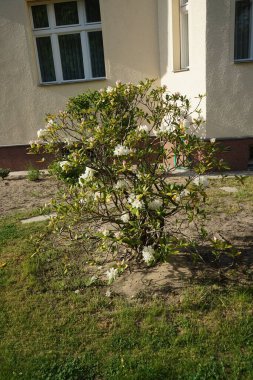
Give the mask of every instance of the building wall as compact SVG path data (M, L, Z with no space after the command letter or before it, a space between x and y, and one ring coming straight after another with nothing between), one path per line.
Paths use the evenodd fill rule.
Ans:
M249 63L234 63L234 20L235 16L234 11L235 5L234 0L207 0L207 39L206 43L207 51L206 61L207 83L207 135L210 137L221 137L225 138L236 137L253 137L253 62ZM246 144L244 149L247 149Z
M157 15L157 0L100 0L105 59L107 79L102 81L93 81L71 84L47 85L40 85L38 76L32 32L30 22L27 2L23 0L0 0L0 25L1 29L0 40L1 53L0 58L0 111L1 115L0 122L0 146L15 145L24 145L36 137L36 131L44 126L45 113L54 113L61 109L63 109L69 97L74 96L89 89L97 89L112 84L117 80L136 82L147 77L152 78L159 78L158 20Z
M192 101L193 107L196 103L196 96L206 93L206 69L205 65L206 59L206 41L205 37L206 31L206 0L189 0L189 7L189 71L176 71L175 69L178 64L178 58L180 47L179 31L173 22L177 16L177 7L179 10L179 0L158 0L159 37L160 63L160 69L161 83L167 85L170 92L179 92L189 97ZM201 106L203 117L205 117L205 101L207 100L203 99Z

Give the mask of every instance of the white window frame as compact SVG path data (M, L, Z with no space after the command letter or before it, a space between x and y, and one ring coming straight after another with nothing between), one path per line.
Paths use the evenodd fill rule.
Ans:
M189 1L187 0L180 0L180 68L181 70L185 70L189 69L189 14L188 10L189 6ZM186 26L185 22L185 18L186 14L188 17L188 22Z
M55 0L51 2L44 1L33 3L29 6L30 16L34 39L34 43L40 84L44 85L59 84L82 82L107 79L104 77L92 77L92 71L88 36L88 32L102 31L102 22L87 22L85 4L84 0ZM80 33L85 78L79 79L64 80L63 75L60 52L58 37L60 35L72 34L74 33ZM39 59L36 41L36 37L50 37L51 41L53 58L56 80L48 82L43 82L42 79ZM56 24L54 8L54 3L62 3L65 2L76 2L78 11L79 24L58 26ZM32 5L46 5L48 17L49 27L41 28L34 28L32 12Z
M246 62L253 61L253 0L250 0L251 6L251 13L250 17L251 21L251 26L250 34L249 39L250 37L249 50L249 57L247 58L235 58L235 50L234 53L234 62ZM236 3L240 2L240 0L235 0L234 5L234 11L235 13L234 22L235 24L236 17ZM234 26L234 50L235 48L235 31L236 33L235 25Z

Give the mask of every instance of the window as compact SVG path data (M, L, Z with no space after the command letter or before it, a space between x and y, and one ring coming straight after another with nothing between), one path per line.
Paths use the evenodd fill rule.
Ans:
M180 0L180 68L183 69L187 69L189 66L189 37L188 16L188 0Z
M50 3L31 6L31 13L40 77L41 83L62 83L72 81L89 80L95 78L105 78L105 71L103 45L99 0L78 0L76 1L59 1Z
M252 25L253 17L253 13L252 15L253 9L252 0L237 0L235 4L235 45L234 56L235 60L253 60L253 29Z

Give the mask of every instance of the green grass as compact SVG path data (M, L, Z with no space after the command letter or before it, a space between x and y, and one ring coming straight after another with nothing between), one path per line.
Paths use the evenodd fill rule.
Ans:
M209 204L208 211L218 215L221 212L229 214L236 214L244 205L248 210L253 210L253 176L249 176L247 177L243 177L243 179L230 178L218 179L210 179L210 186L207 190L207 193L210 198L208 202ZM221 187L233 187L237 188L238 192L232 193L228 193L222 190L221 191Z
M61 246L49 238L45 239L39 255L32 256L40 234L46 231L44 223L20 225L21 215L0 219L0 380L22 379L27 380L114 380L118 379L135 380L176 380L253 379L253 286L240 286L236 284L224 287L219 283L210 285L192 284L179 293L153 297L146 295L130 302L116 295L111 298L104 296L107 289L104 285L85 287L89 274L86 263L90 260L77 244ZM237 201L253 199L248 189L240 189L240 193L230 195ZM221 193L218 187L224 185L216 182L216 189L212 190L214 203L220 199ZM76 295L75 290L82 288L81 292ZM251 178L248 184L252 185Z

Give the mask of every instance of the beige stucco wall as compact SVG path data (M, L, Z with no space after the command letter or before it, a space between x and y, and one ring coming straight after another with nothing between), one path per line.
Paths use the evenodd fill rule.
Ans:
M0 0L0 47L1 51L0 60L0 146L4 145L25 144L36 137L36 131L44 125L44 118L46 113L53 113L64 108L68 98L83 92L91 88L98 89L113 83L117 80L137 82L142 78L159 78L158 20L157 15L157 0L101 0L101 13L104 45L107 80L101 81L92 81L83 83L52 85L43 86L39 84L32 34L29 17L27 4L25 0Z
M179 0L158 0L159 37L160 59L160 63L161 83L166 85L171 92L179 92L188 96L191 100L194 106L196 102L195 96L206 93L206 69L205 65L206 59L206 0L190 0L188 13L189 17L189 71L182 71L174 72L175 64L175 50L179 50L179 40L175 34L179 34L173 26L172 13L175 19L175 7L179 5ZM205 118L205 106L206 100L204 99L201 104L202 114Z
M209 136L222 137L238 137L253 136L253 63L239 63L235 64L233 59L234 53L234 11L235 7L234 0L207 0L207 100L207 132Z

